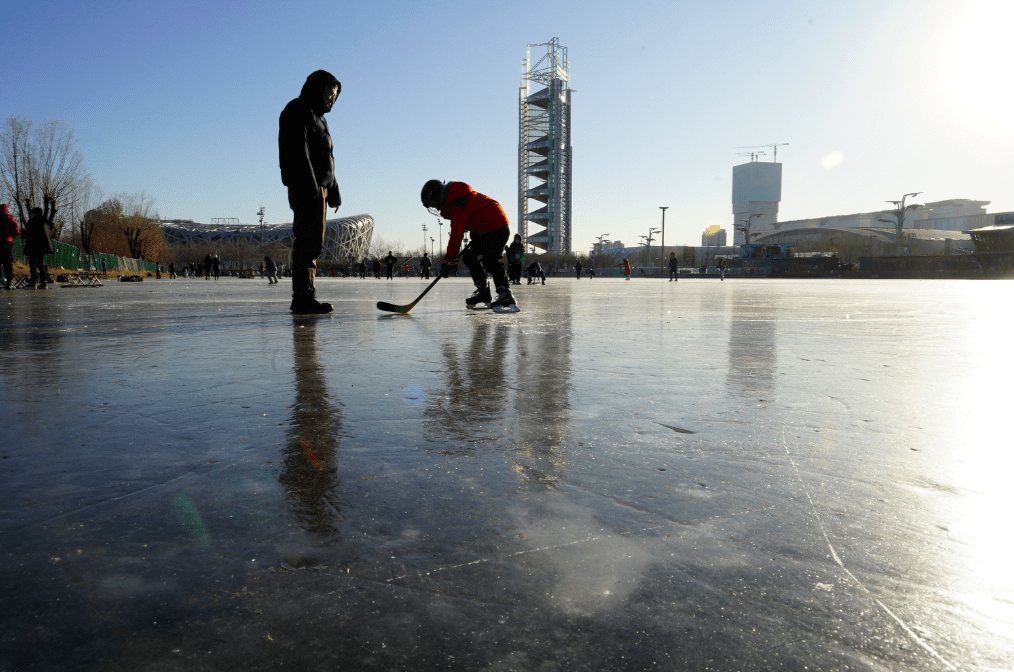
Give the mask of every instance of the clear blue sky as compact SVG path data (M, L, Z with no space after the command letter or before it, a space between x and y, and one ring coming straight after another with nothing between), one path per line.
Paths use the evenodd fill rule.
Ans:
M13 4L3 12L5 38L0 46L0 113L42 121L58 117L75 128L88 170L107 193L147 190L162 217L207 220L230 216L252 224L262 204L269 222L292 221L277 169L277 117L311 71L326 68L343 82L343 92L330 115L344 214L370 213L384 238L414 249L423 245L422 223L435 230L435 220L418 204L421 184L431 178L463 180L500 201L515 226L519 67L527 45L558 37L569 50L573 87L574 249L585 252L602 232L631 245L661 220L658 206L667 205L666 244L698 244L704 227L719 223L731 233L731 175L738 146L777 143L784 173L780 220L875 210L906 192L923 191L920 202L966 197L993 201L988 211L1014 210L1014 118L1010 79L1013 59L1004 47L1014 33L1014 3L991 0L883 0L876 2L547 2L544 9L508 3L417 2L82 2L43 1Z

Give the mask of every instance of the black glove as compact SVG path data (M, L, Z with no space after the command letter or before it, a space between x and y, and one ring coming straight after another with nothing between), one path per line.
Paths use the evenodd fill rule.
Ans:
M334 188L328 189L327 196L327 205L337 209L341 204L341 198L339 189L336 185Z
M456 268L460 258L456 256L454 257L446 257L443 261L440 272L441 277L445 278L450 276L452 269Z

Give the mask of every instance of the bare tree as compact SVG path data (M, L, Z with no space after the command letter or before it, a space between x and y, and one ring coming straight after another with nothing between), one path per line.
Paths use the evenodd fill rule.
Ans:
M19 220L23 225L26 219L22 198L28 192L31 146L31 121L26 117L13 115L8 117L0 136L0 188L3 201L17 205Z
M9 116L0 134L0 187L4 198L17 204L21 222L25 221L26 212L35 207L43 208L43 214L53 229L55 237L60 237L67 218L56 216L61 207L72 201L87 179L83 169L83 161L73 129L63 121L51 120L36 126L25 116Z
M125 237L130 257L134 258L154 261L165 245L159 222L159 216L154 207L154 198L142 191L137 193L127 193L119 195L118 199L122 204L122 215L118 226Z
M93 244L94 233L100 219L94 214L102 201L102 189L89 178L81 186L71 206L73 223L76 228L75 235L75 241L86 255L94 253Z

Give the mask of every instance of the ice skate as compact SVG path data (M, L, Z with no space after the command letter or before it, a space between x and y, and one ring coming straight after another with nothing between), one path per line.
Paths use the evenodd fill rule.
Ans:
M312 295L305 297L294 297L290 305L290 311L295 314L324 314L332 312L333 308L332 304L317 301Z
M486 304L487 308L491 304L492 300L491 294L488 283L483 287L477 288L471 297L467 298L465 301L467 309L477 309L483 307L479 304Z
M508 286L497 287L498 295L491 305L493 312L500 313L515 313L520 312L520 308L518 307L514 298Z

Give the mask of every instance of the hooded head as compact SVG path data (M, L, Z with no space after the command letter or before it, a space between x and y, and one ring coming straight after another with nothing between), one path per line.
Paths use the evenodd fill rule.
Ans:
M308 76L301 90L299 97L308 103L313 111L318 114L324 114L330 111L337 97L341 91L341 84L339 80L327 71L317 70Z
M521 235L519 234L515 234L514 239L519 242L521 241Z

